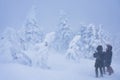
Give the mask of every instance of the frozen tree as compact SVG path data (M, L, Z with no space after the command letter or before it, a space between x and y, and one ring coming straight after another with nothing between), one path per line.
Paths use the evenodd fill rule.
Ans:
M79 33L78 33L81 37L79 44L79 46L83 46L81 48L81 52L85 54L84 55L85 57L89 55L90 52L88 51L94 51L89 49L92 49L92 44L94 40L94 27L91 25L92 26L82 25L80 27Z
M30 15L27 17L26 22L24 26L18 30L15 30L11 28L9 28L5 30L5 34L3 34L3 38L2 40L3 44L1 44L1 46L3 45L1 52L2 51L4 50L7 56L9 54L13 60L13 61L23 64L28 65L32 65L33 56L32 58L31 55L32 53L34 56L34 52L33 54L32 51L31 51L34 46L34 45L39 44L42 42L43 42L43 34L40 29L40 24L39 26L38 21L36 17L37 17L35 10L35 9L34 7L31 11ZM31 52L29 52L30 50Z
M35 7L33 7L31 11L26 20L26 22L24 26L24 29L25 33L24 31L25 39L24 37L25 41L24 39L25 43L32 44L28 46L30 46L35 44L38 43L42 42L43 37L43 33L40 29L39 20L38 22L37 16L38 18L37 12L37 8Z
M92 56L95 51L97 46L99 45L103 45L104 49L107 43L109 43L109 39L110 40L107 34L105 33L104 32L101 26L98 27L92 24L88 25L81 25L78 33L81 37L80 42L79 40L78 44L80 47L80 51L81 51L83 56L88 58L92 58Z
M78 44L80 40L80 35L76 35L72 40L69 45L69 47L66 53L66 57L71 60L73 60L79 62L79 60L81 56L80 46ZM82 47L82 46L81 45L81 47Z
M47 63L49 53L48 52L52 43L54 40L55 36L55 32L49 32L51 33L47 33L45 37L45 38L41 44L37 44L34 46L32 51L34 51L35 55L34 53L35 58L33 58L33 59L32 62L33 60L33 65L40 66L38 67L45 68L49 68L48 64ZM33 56L32 55L32 57L33 57Z
M73 33L71 29L70 29L68 24L67 23L67 19L65 14L62 14L60 17L60 22L57 28L56 35L56 40L54 44L55 49L61 52L65 51L68 47L70 41L73 37Z
M104 49L106 48L106 44L109 43L109 39L110 40L108 35L106 35L108 34L104 32L102 26L101 25L97 27L98 26L90 25L89 26L88 30L89 28L88 32L89 30L88 34L91 34L91 36L87 38L89 38L88 46L89 45L87 54L88 53L89 53L88 57L92 55L92 53L97 49L95 48L99 45L102 45Z
M43 33L40 28L39 22L37 18L38 17L37 8L35 7L33 7L30 13L27 17L25 24L21 29L19 36L19 40L22 48L23 48L22 53L28 56L31 60L31 65L33 65L31 66L36 65L35 63L36 57L36 53L38 53L34 50L35 46L35 45L40 44L42 44L43 40L43 35L44 37Z
M7 60L12 62L12 61L23 64L28 65L30 65L30 59L24 54L22 52L21 43L20 45L19 39L17 34L17 30L11 28L7 28L4 33L3 36L2 42L1 45L1 50L0 51L3 51L0 53L3 53L2 57L4 57L4 61Z
M11 53L11 50L10 49L12 46L11 42L10 35L13 30L11 29L6 29L6 30L2 35L2 37L0 41L0 60L2 61L8 62L12 61L13 57L12 59ZM8 33L9 33L9 34L8 35ZM6 61L6 60L7 60L8 61Z
M119 46L120 42L120 38L116 37L118 36L113 36L115 37L112 37L112 44L111 44L113 48L112 50L113 52L113 56L114 60L119 60L120 56L119 51L120 53L120 47Z

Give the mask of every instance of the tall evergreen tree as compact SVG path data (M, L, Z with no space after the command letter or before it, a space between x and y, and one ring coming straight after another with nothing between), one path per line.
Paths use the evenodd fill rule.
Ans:
M73 37L73 33L69 26L67 22L68 22L68 20L66 16L66 14L61 14L60 19L60 23L58 25L56 33L56 42L54 43L55 49L61 52L61 51L65 51L68 47L70 41Z

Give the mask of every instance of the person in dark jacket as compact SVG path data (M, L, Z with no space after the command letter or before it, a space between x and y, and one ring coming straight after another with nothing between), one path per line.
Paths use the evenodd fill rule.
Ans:
M103 55L104 51L103 53L103 48L100 44L97 48L97 52L95 52L93 56L96 58L95 65L95 69L96 77L98 77L98 69L100 70L100 74L102 78L103 76L103 70L102 70L104 62L104 53Z
M112 46L111 45L107 45L107 47L104 57L105 55L105 60L104 64L106 68L107 66L107 70L109 73L110 76L113 72L113 70L111 66L112 58Z

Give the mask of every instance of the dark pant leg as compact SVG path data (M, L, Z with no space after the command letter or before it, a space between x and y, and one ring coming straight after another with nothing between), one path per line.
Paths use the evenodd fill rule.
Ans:
M98 78L98 67L95 67L96 78L97 76Z
M102 78L103 76L103 72L102 67L99 67L100 70L100 74Z
M105 65L103 68L103 73L106 74Z

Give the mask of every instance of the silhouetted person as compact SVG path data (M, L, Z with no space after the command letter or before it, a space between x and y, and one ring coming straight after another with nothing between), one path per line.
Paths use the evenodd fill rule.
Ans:
M110 76L113 72L113 70L111 66L112 58L112 46L111 45L107 45L107 48L105 54L105 62L104 63L106 68L107 66L107 70Z
M102 71L103 66L104 62L103 64L104 59L103 55L104 57L103 52L103 48L100 44L97 48L97 52L95 52L93 56L96 58L95 65L95 69L96 77L98 77L98 68L100 71L100 75L102 78L103 74L103 69Z

